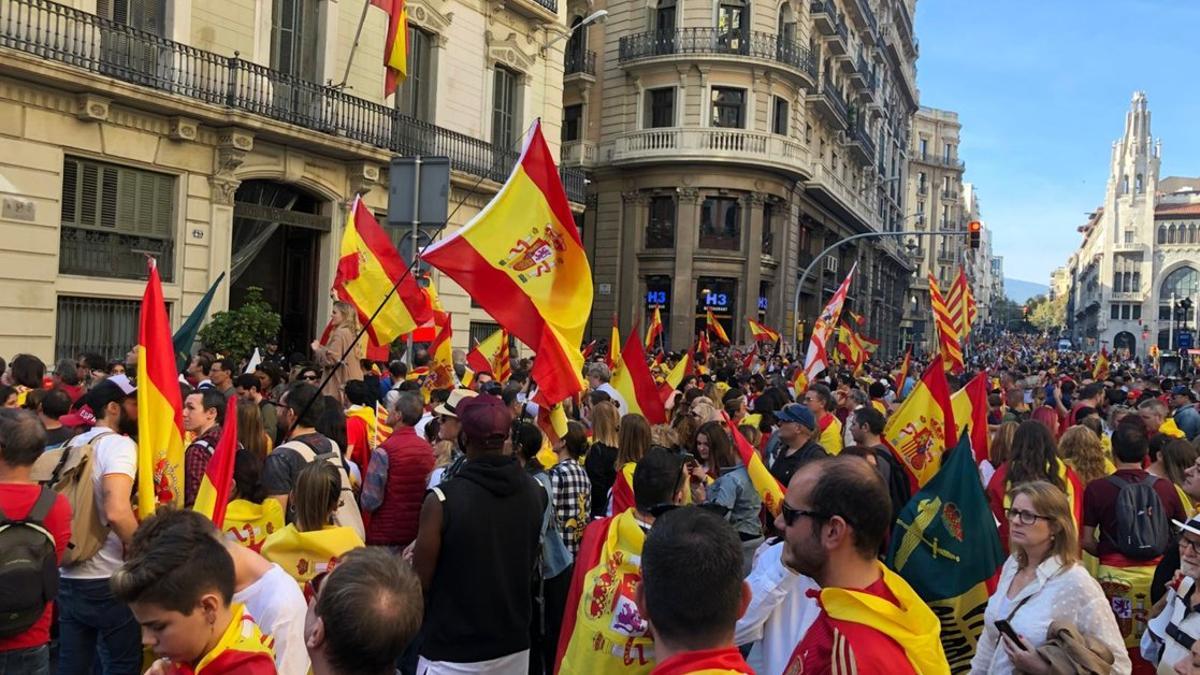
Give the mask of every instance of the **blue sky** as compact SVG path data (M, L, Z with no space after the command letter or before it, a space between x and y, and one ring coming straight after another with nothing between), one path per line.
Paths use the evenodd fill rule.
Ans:
M963 126L959 155L967 163L964 179L977 185L984 220L993 231L993 253L1004 256L1005 276L1047 284L1050 271L1064 262L1079 242L1076 228L1104 198L1112 142L1120 138L1133 90L1145 90L1152 115L1152 132L1163 141L1162 175L1200 175L1200 92L1193 75L1198 54L1195 30L1200 23L1200 0L919 0L914 24L921 50L917 65L921 104L957 111Z

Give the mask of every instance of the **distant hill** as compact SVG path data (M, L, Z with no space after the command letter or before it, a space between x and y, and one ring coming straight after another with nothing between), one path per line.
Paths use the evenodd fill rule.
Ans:
M1008 299L1018 304L1023 304L1030 298L1040 294L1047 294L1049 289L1048 285L1011 278L1004 278L1004 285L1005 293Z

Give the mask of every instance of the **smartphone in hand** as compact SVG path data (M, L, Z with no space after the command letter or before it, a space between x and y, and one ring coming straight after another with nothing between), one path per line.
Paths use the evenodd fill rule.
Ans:
M1011 640L1015 646L1024 651L1026 649L1023 642L1007 620L1000 619L995 622L996 627L1000 632Z

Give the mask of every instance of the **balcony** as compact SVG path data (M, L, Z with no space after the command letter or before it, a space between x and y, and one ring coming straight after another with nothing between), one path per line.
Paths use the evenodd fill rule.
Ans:
M952 170L961 171L965 171L965 163L961 160L955 157L940 156L928 153L913 153L911 160L921 163L939 167L947 168Z
M816 92L810 94L806 97L809 102L813 103L818 113L826 117L839 128L846 128L849 123L849 106L840 93L827 82L822 82Z
M833 199L837 206L854 216L861 224L853 228L859 231L879 230L879 219L873 210L871 201L857 190L849 185L831 170L823 164L819 163L814 166L813 179L807 187L811 190L824 194Z
M841 46L841 53L831 50L834 55L844 54L845 44L848 40L848 30L844 18L839 15L832 0L813 0L810 4L810 12L816 30L823 36L834 38L840 38Z
M939 250L937 254L937 258L939 262L948 263L954 263L958 258L958 251L943 250Z
M580 167L589 168L595 165L597 157L597 147L595 143L590 141L571 141L562 143L561 150L561 164L565 167Z
M659 128L639 130L622 135L607 149L612 164L626 165L641 163L686 162L709 161L752 164L758 166L770 166L804 178L809 173L807 148L784 136L740 129L687 127L689 128Z
M958 197L958 192L954 190L947 190L943 189L941 192L941 198L944 200L956 200Z
M1133 242L1129 242L1127 243L1117 243L1112 245L1112 249L1114 253L1131 254L1144 254L1148 248L1145 244Z
M873 164L876 154L876 146L867 131L856 125L851 127L847 135L847 146L850 150L852 155L856 156L862 163L869 166Z
M774 65L783 65L790 71L804 75L806 85L811 86L815 83L817 72L816 64L807 48L799 43L780 40L777 35L758 31L747 33L710 28L683 28L672 31L650 31L623 37L619 41L619 63L623 66L651 60L673 60L681 57L691 60L701 57L716 57L724 60L741 61L747 58Z
M916 57L919 52L919 48L916 40L911 18L908 13L907 7L902 3L897 3L895 10L895 23L900 38L905 49L910 52L910 56Z
M63 274L122 279L146 279L146 256L152 256L157 259L164 281L172 282L174 269L174 244L173 240L141 236L125 233L105 231L64 225L60 231L59 272Z
M549 23L556 22L558 15L558 5L557 0L504 0L504 6L521 15Z
M28 53L40 59L64 63L81 70L190 100L192 115L220 116L215 123L230 124L229 112L249 113L335 138L355 141L400 155L443 155L449 157L452 169L498 182L505 182L518 154L512 150L496 148L485 141L400 114L398 110L247 61L198 49L47 0L5 0L0 3L0 47ZM560 174L569 199L578 203L584 200L584 177L577 169L561 169Z
M564 62L564 77L568 79L574 75L584 75L591 76L594 80L595 72L595 52L592 50L573 50L566 54Z

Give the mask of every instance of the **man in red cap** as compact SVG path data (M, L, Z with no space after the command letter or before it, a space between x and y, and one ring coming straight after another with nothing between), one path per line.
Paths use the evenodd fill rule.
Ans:
M461 401L454 411L460 422L467 461L455 476L432 489L423 503L412 562L425 592L426 611L418 672L434 675L471 671L505 675L525 675L529 669L532 610L531 572L535 564L542 519L548 500L546 492L523 470L514 457L501 453L512 427L512 415L500 398L486 394ZM462 607L472 607L472 612L462 613Z

